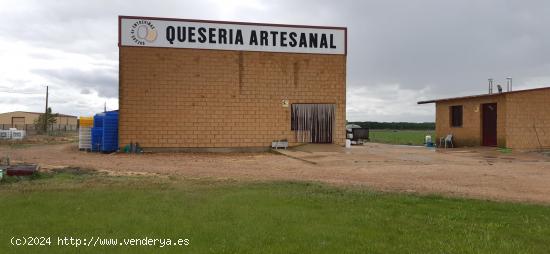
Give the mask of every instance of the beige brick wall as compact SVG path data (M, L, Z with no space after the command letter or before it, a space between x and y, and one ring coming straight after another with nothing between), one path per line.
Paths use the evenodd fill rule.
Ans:
M506 102L508 106L507 111L507 127L506 131L507 141L507 146L514 149L524 149L531 150L539 148L541 146L544 148L550 148L550 89L543 89L516 93L506 94Z
M72 117L58 116L60 117L56 117L56 124L68 125L72 125L76 126L78 122L78 118L76 117Z
M497 95L493 96L459 100L441 101L436 103L436 142L439 142L439 137L445 137L447 134L452 133L454 137L455 145L460 146L480 146L482 143L482 126L481 122L482 104L489 103L497 103L497 144L500 148L506 146L506 134L505 130L506 120L506 102L503 95ZM463 127L451 127L450 118L450 107L455 105L463 105Z
M290 108L281 107L281 100L288 99L290 103L330 103L336 105L336 121L333 137L334 143L341 145L345 144L345 103L346 55L323 55L183 49L120 47L120 106L119 145L123 146L131 142L139 142L140 146L154 148L221 147L268 147L273 139L287 139L292 142L296 141L293 133L290 129Z
M10 112L6 113L0 114L0 124L3 124L8 125L12 124L12 118L15 117L24 117L25 119L25 124L33 124L34 120L38 119L39 115L27 112Z
M39 118L40 114L30 112L26 112L16 111L17 112L12 112L4 113L0 114L0 124L3 124L8 125L12 123L12 118L15 117L24 117L25 119L25 124L34 124L34 121ZM60 117L56 117L56 124L73 125L77 126L77 117L73 117L59 116Z

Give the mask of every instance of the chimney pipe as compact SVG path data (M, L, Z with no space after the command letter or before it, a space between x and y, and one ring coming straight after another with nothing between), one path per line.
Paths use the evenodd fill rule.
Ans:
M512 77L505 78L507 79L507 91L512 91Z
M488 86L488 90L489 94L492 94L493 92L493 79L491 78L488 79L489 83Z

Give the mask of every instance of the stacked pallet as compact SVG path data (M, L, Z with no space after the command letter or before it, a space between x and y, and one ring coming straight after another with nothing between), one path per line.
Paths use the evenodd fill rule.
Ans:
M92 138L91 131L93 127L93 117L80 117L79 122L79 149L84 150L91 150L92 148Z

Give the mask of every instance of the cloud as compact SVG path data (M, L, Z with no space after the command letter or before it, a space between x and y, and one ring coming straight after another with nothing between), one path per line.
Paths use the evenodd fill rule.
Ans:
M91 91L87 88L83 88L85 89L82 89L80 93L84 95L92 94L91 93Z
M4 1L0 10L0 89L42 93L46 84L59 96L56 107L68 114L84 114L102 109L106 100L109 107L117 108L118 76L117 15L149 16L315 25L348 26L348 102L348 119L353 120L396 121L422 121L433 120L433 107L428 105L420 106L415 104L417 100L486 93L487 78L494 78L497 83L505 83L505 77L513 76L515 89L549 86L550 52L550 35L548 31L550 2L541 0L527 1L474 0L454 1L424 0L353 1L311 0L296 1L284 0L277 1L257 0L227 1L218 0L198 1L183 1L179 0L156 2L147 1L99 0L84 3L70 0L48 1ZM43 110L32 94L10 95L10 105L0 101L0 111L17 110ZM9 95L0 93L2 99Z
M96 91L99 96L109 98L118 98L118 73L116 69L103 69L83 70L72 68L68 68L66 69L39 69L31 70L31 72L46 78L51 81L56 83L60 86L71 86L84 88L80 91L88 91L88 93L81 93L84 94L90 94L89 89Z
M348 91L347 96L347 120L352 121L401 121L405 122L409 121L418 122L431 122L435 121L434 109L433 105L429 106L419 107L416 103L418 99L426 99L424 95L430 93L430 88L426 88L417 90L403 88L398 84L385 84L381 85L368 87L357 87Z

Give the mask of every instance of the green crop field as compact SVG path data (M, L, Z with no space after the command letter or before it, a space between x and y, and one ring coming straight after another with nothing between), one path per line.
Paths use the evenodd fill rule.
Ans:
M406 145L424 145L425 137L427 135L432 135L432 142L436 142L435 131L431 130L424 131L414 130L370 130L369 136L370 138L370 142L381 143L393 144Z
M477 200L382 193L356 188L333 187L315 183L281 182L245 182L183 179L178 177L111 176L90 172L75 171L43 174L31 180L8 179L0 184L0 253L232 253L546 253L550 248L550 206L493 202ZM58 238L63 239L96 239L115 238L120 242L114 246L87 246L61 245ZM132 246L121 243L130 238L146 239L163 238L180 245ZM13 246L10 242L25 237L50 237L50 246Z

